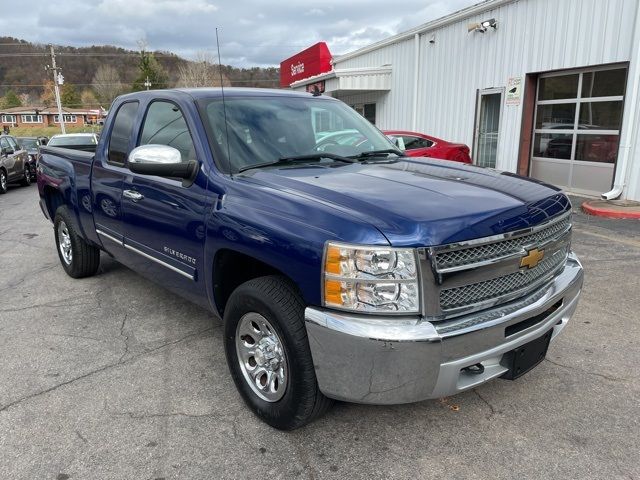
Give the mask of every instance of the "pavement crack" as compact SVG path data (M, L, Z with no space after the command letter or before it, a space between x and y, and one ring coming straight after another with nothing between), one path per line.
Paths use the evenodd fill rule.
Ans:
M77 430L75 430L76 435L83 443L87 444L89 443L87 439Z
M0 309L0 313L11 313L23 311L32 309L41 308L63 308L80 306L93 305L92 302L65 303L66 298L61 300L57 300L40 304L31 305L27 307L19 307L14 308Z
M545 358L545 361L557 366L570 370L578 371L587 375L596 376L610 381L621 382L625 382L630 380L628 378L620 377L616 377L591 371L584 370L576 367L562 364L552 360L548 358Z
M128 313L125 313L125 314L122 321L119 332L121 338L122 337L123 338L124 346L124 350L120 358L118 363L122 363L124 359L129 353L129 345L128 341L129 339L129 335L125 335L124 332L125 325L128 317Z
M473 388L472 390L481 401L489 408L490 412L486 417L488 420L492 418L497 412L497 411L493 405L483 396L476 390L478 389Z
M146 351L131 357L125 361L118 360L117 362L111 363L50 387L19 398L4 405L0 406L0 413L5 411L26 401L45 395L58 389L85 379L97 374L132 362L140 358L151 354L165 348L211 331L215 327L208 327L208 328L189 334Z

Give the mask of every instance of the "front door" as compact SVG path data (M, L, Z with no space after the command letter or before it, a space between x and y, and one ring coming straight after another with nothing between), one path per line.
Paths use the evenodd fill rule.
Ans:
M474 147L473 154L474 164L481 166L495 168L497 156L503 91L503 88L492 88L479 91L476 110L476 126Z
M0 139L0 144L2 155L2 166L6 169L8 181L13 181L22 178L24 167L23 168L24 160L20 153L21 152L16 152L13 144L9 142L9 137L3 135Z
M188 298L205 298L200 290L204 288L204 279L200 275L204 270L205 213L208 203L206 176L201 170L192 184L183 184L183 180L138 174L129 172L123 183L122 201L124 232L124 245L128 252L127 264L141 273L171 287ZM179 106L168 100L157 100L150 103L147 109L136 146L147 144L169 145L179 150L183 161L199 160L190 130Z

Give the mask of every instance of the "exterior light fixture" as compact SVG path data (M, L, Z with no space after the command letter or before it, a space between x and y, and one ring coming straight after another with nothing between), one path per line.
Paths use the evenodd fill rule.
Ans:
M493 17L492 19L486 20L479 23L468 23L468 32L476 31L477 32L484 33L490 28L497 29L497 22Z

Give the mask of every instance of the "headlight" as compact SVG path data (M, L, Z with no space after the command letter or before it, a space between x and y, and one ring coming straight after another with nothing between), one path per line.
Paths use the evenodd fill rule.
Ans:
M340 309L373 313L420 313L420 293L415 249L401 249L386 247L353 246L328 242L325 249L323 302L325 306Z

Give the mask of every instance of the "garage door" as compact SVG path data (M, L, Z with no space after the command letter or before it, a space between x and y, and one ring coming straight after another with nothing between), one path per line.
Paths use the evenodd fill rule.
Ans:
M611 188L618 151L627 69L622 66L540 75L538 82L531 159L531 176L578 193L599 194Z

